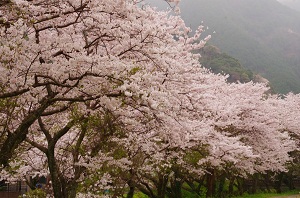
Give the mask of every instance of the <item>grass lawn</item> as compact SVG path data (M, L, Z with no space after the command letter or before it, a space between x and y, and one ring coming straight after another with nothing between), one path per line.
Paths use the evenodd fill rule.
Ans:
M231 198L273 198L290 198L287 196L295 195L299 195L292 198L300 198L300 190L292 190L294 191L289 191L281 193L282 194L272 193L266 193L248 194L244 194L243 196L239 196L233 197ZM134 195L134 198L148 198L148 196L143 194L139 192ZM183 196L185 198L194 198L194 196L189 197L185 197ZM198 197L197 195L196 197Z
M253 194L249 194L251 195L246 194L242 196L233 197L236 198L270 198L275 197L277 198L282 197L284 198L285 196L294 195L299 195L299 198L300 198L299 190L293 190L295 191L291 191L280 193L282 194L272 193L265 193Z

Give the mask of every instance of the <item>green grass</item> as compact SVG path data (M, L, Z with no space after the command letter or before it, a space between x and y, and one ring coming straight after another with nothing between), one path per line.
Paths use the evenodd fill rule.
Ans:
M294 191L289 191L281 193L282 194L272 193L266 193L248 194L244 194L243 196L239 196L233 197L231 198L266 198L279 197L283 196L282 197L290 195L299 195L300 190L292 190ZM148 196L143 194L144 193L139 192L134 195L134 198L148 198ZM195 196L191 194L188 195L183 193L183 197L186 198L193 198L197 197L198 198L200 196Z
M280 193L282 194L272 193L266 193L250 194L246 194L242 196L233 197L236 198L267 198L278 197L290 195L294 195L299 194L299 190L293 190L295 191L291 191Z
M144 193L139 192L134 194L134 198L148 198L148 196L143 194Z

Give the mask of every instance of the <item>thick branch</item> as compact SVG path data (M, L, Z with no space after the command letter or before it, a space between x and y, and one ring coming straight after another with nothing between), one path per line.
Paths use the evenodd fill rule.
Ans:
M46 21L61 17L62 15L66 15L71 14L75 12L80 12L84 11L84 8L86 8L88 4L86 3L84 4L83 4L77 8L76 9L64 12L61 14L57 14L49 17L43 18L35 22L35 24L36 24Z
M26 89L19 90L11 92L0 94L0 98L8 98L17 96L22 94L30 90L28 89L30 88L26 88Z
M137 184L136 185L137 188L143 193L147 195L152 198L155 198L156 197L148 184L144 182L141 182L141 183L142 185L141 185ZM143 184L146 188L145 188L142 186Z
M48 107L52 104L47 97L42 100L41 106L35 110L31 112L28 116L23 119L21 123L15 131L8 136L1 148L0 153L0 164L7 166L8 164L9 159L12 157L14 150L18 147L20 143L24 141L28 133L28 130L31 125L37 120L46 109Z
M42 145L37 143L33 141L28 138L26 138L26 142L27 142L33 146L41 151L46 154L47 152L47 148L43 146Z
M49 131L47 130L43 122L42 121L41 116L40 118L39 116L38 121L40 128L46 137L46 138L48 142L52 140L52 138Z
M63 106L57 109L47 111L43 113L42 112L42 116L47 116L62 112L66 110L70 107L70 105L67 105Z
M75 124L76 123L75 120L70 120L72 121L69 121L65 127L64 127L56 133L55 134L53 137L53 144L56 144L56 142L70 130Z

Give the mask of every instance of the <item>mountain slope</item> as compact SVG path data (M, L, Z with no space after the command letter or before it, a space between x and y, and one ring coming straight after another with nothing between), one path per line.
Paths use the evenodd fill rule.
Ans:
M243 83L249 82L249 81L265 83L270 87L270 93L274 93L273 87L272 86L268 80L264 78L257 74L255 74L250 70L246 68L236 59L232 57L225 53L222 53L219 48L216 47L211 45L206 45L205 47L195 52L202 54L200 59L201 63L202 66L207 68L211 70L213 73L217 74L221 74L228 75L227 82L232 83L240 82Z
M277 0L284 5L285 5L290 8L293 9L298 10L296 11L300 11L300 1L298 0Z
M292 91L296 93L300 93L300 13L283 5L276 0L181 0L180 6L181 10L181 14L186 23L194 29L204 21L204 25L210 27L204 34L212 34L212 38L209 43L219 48L224 52L234 57L239 60L241 64L268 79L273 86L275 91L281 93L286 93ZM166 9L167 5L160 0L160 4L155 4ZM153 2L158 2L158 0L150 0ZM213 34L214 30L217 33Z
M219 73L223 74L227 74L229 75L227 81L231 83L232 82L241 82L243 83L255 80L254 79L254 75L253 72L249 70L242 66L238 60L232 57L225 53L222 53L217 47L209 45L206 45L205 47L198 51L201 55L200 62L201 60L201 65L209 69L214 73L219 74Z
M300 13L293 11L274 0L192 0L194 1L183 0L180 5L182 12L182 16L188 25L195 29L200 23L198 22L204 20L206 25L210 27L207 31L209 33L216 31L210 43L217 46L223 51L240 60L242 64L270 80L276 92L286 93L290 91L300 92L300 32Z

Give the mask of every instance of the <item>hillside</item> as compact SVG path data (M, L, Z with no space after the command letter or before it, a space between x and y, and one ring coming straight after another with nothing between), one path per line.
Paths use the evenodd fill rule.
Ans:
M246 67L268 79L274 87L275 92L286 93L292 91L296 93L300 92L300 19L300 13L285 6L275 0L182 0L180 4L181 14L186 23L194 29L204 21L203 25L208 26L205 34L212 34L212 38L209 43L219 48L224 52L237 59ZM157 4L161 9L168 6L161 3Z
M197 52L201 54L200 62L203 67L210 69L213 73L217 74L221 74L228 75L227 81L230 83L234 83L238 82L245 83L250 81L263 83L267 83L270 88L270 93L274 93L274 91L273 87L268 80L264 78L258 74L253 73L252 71L246 68L236 59L223 52L218 48L214 46L210 45L206 45L205 47L198 51Z
M198 52L202 54L200 59L202 66L203 66L209 69L214 73L219 74L217 73L228 74L229 76L227 80L229 81L227 82L248 82L254 79L254 75L253 72L246 68L242 66L238 60L232 57L225 53L222 53L218 48L214 46L208 45L203 48Z
M300 1L298 0L277 0L284 5L285 5L290 8L295 9L295 10L300 11Z

